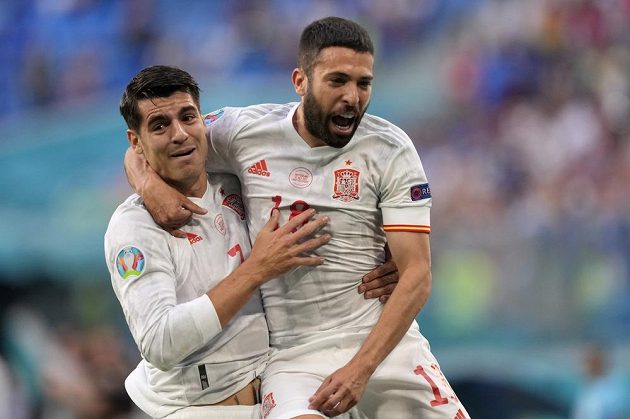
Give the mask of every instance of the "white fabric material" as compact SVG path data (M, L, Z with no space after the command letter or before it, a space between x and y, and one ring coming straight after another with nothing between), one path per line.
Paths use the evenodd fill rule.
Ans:
M366 114L351 141L341 149L326 146L310 148L297 133L292 122L298 103L282 105L266 104L240 108L224 108L206 117L209 150L208 169L236 174L240 179L247 209L250 235L253 239L266 221L272 208L280 208L282 222L311 206L332 220L325 229L333 235L331 241L316 252L326 258L326 264L316 267L301 267L263 285L261 290L274 353L263 376L262 417L280 419L306 413L318 414L308 409L308 399L327 376L350 360L383 312L379 300L367 300L356 291L362 276L384 262L385 229L396 223L417 231L429 231L431 198L412 189L428 183L420 160L412 142L402 130L381 118ZM445 408L430 411L425 408L433 393L425 379L413 371L422 362L429 368L439 368L414 320L408 332L407 343L401 343L375 373L362 400L373 399L375 404L363 406L368 417L420 417L453 419L460 407L454 400ZM446 395L450 387L440 374L441 391ZM364 413L354 410L351 417L360 417ZM395 375L380 372L394 370Z
M260 405L256 405L254 406L196 406L183 408L166 417L168 419L261 419L260 409Z
M298 103L281 105L264 104L241 108L225 108L206 117L209 150L208 169L236 174L240 179L247 209L250 235L253 239L268 219L272 207L279 206L282 222L309 206L332 219L326 229L333 235L331 241L316 252L327 259L324 265L316 267L301 267L263 285L261 289L272 345L277 348L290 347L327 336L373 326L383 312L379 300L367 300L357 292L361 277L384 261L385 234L383 227L384 218L410 225L428 226L431 199L411 200L410 192L411 186L428 183L423 167L411 141L403 131L383 119L366 114L351 141L342 149L325 146L310 148L297 133L291 121ZM340 173L346 170L345 179Z
M438 363L430 351L429 344L416 327L411 327L397 346L381 364L372 376L359 403L349 412L352 418L366 417L372 419L413 419L417 418L438 419L455 419L459 410L460 418L467 418L468 414L457 398L440 370ZM336 370L339 365L345 365L354 355L369 332L369 329L353 334L343 334L289 349L274 351L267 369L263 376L262 401L274 399L273 406L269 405L267 419L283 419L306 413L314 414L318 412L308 410L308 397L314 393L325 378Z
M242 210L233 204L240 193L238 182L233 176L211 175L205 195L194 202L208 210L207 214L194 217L192 221L181 229L191 235L189 239L173 237L154 223L139 197L134 194L118 207L111 219L105 238L105 254L113 288L120 302L134 339L143 357L142 361L127 379L125 385L132 399L140 408L153 417L162 417L190 404L212 404L224 399L245 386L263 370L268 354L268 334L259 293L255 294L222 331L213 304L205 293L236 268L249 253L250 245ZM145 260L140 274L123 278L117 268L117 258L122 249L137 248ZM207 385L202 385L199 368L200 364L204 366L207 377Z

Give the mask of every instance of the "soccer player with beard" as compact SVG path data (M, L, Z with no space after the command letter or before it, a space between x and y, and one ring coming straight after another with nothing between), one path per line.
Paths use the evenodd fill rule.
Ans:
M263 418L274 418L335 416L351 410L352 417L464 419L469 417L445 379L414 319L431 293L431 263L429 242L431 194L425 173L412 141L399 127L366 112L370 99L373 74L373 45L366 31L353 21L332 17L313 22L303 30L299 46L298 68L292 72L292 81L301 102L281 105L265 104L241 108L223 108L205 117L210 148L207 168L232 173L240 178L252 238L262 228L272 209L278 208L287 220L312 207L330 219L331 242L317 253L325 257L327 263L312 269L298 268L261 286L273 352L263 377ZM384 261L386 255L386 242L399 269L400 281L385 305L361 297L355 290L362 276ZM142 164L127 160L128 172L151 212L166 201L193 208L185 198L171 191Z

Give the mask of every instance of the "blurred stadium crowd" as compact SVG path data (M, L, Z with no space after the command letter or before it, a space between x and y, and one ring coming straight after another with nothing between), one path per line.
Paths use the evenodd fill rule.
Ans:
M596 342L608 349L613 368L625 380L630 372L630 109L630 0L374 0L352 1L261 0L178 2L143 0L27 0L0 3L0 120L119 94L130 77L143 66L160 63L180 66L203 80L238 86L240 80L269 80L279 76L288 85L288 73L295 63L295 44L304 25L319 16L340 15L362 22L375 37L378 51L373 111L397 122L414 139L430 179L434 197L432 246L434 257L434 292L419 321L452 381L473 418L568 418L581 386L581 350L585 342ZM7 285L2 288L3 341L0 351L0 418L131 418L121 382L137 356L112 293L106 276L96 278L102 289L85 284ZM482 408L513 385L531 390L533 399L511 395L523 403L504 404L489 413ZM395 100L416 81L428 87L412 101ZM503 390L465 391L480 383L473 378L503 383Z

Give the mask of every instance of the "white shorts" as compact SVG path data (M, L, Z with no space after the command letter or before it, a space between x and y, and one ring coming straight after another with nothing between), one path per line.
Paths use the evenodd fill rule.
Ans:
M420 333L415 323L396 347L377 369L370 379L359 403L344 417L348 418L447 419L470 419L468 414L455 395L430 350L428 342ZM291 348L273 352L262 378L262 419L283 419L305 414L315 414L324 417L320 412L308 409L309 400L327 376L346 364L356 353L370 331L358 334L344 334Z
M180 409L164 418L165 419L261 419L260 408L260 404L253 406L191 406Z

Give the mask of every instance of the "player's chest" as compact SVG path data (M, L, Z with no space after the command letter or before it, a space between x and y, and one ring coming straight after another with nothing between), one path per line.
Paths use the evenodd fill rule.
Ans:
M205 290L209 283L213 283L223 278L241 264L249 252L249 240L244 220L244 213L241 205L238 212L229 208L208 208L208 213L203 216L196 217L181 229L186 233L186 239L177 239L173 254L176 270L182 283L195 284Z
M366 205L372 206L377 194L370 167L370 162L361 152L340 152L332 154L320 153L301 153L294 150L269 150L249 158L241 159L239 176L245 196L250 204L254 200L268 200L280 208L290 205L300 205L299 200L322 207L352 207Z

